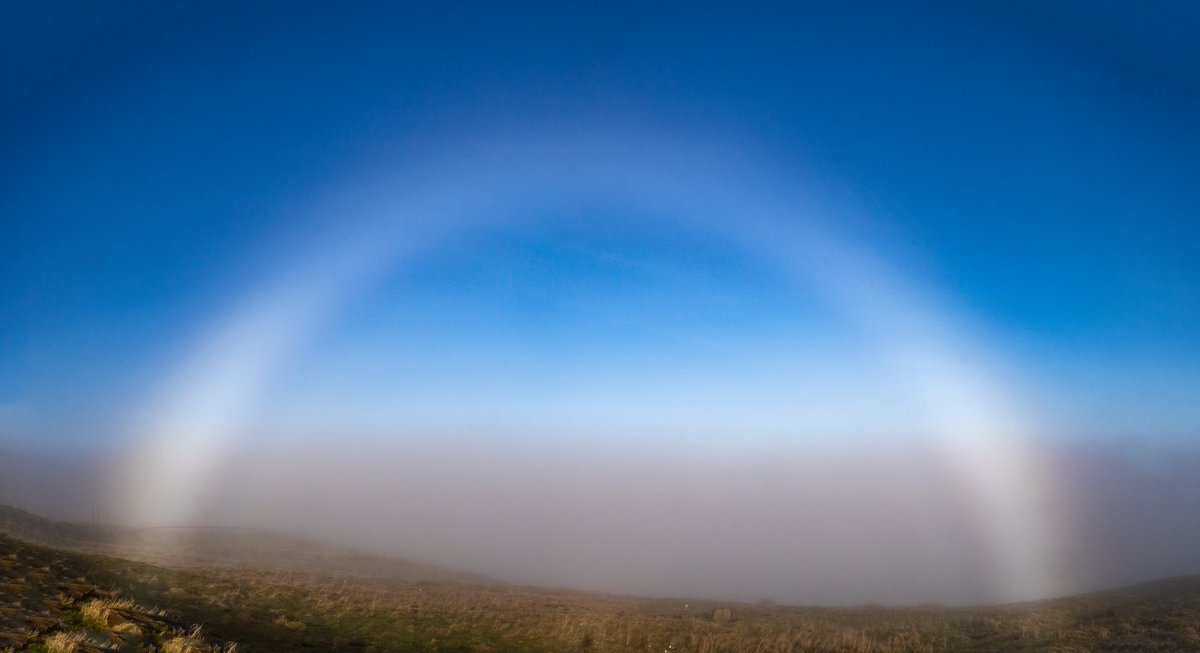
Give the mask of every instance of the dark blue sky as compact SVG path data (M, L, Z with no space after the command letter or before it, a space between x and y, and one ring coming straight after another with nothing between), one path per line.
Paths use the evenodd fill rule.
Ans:
M105 5L10 3L0 13L0 176L0 436L24 440L120 437L148 393L169 379L196 339L277 270L281 257L325 219L304 208L390 163L450 158L469 133L522 134L552 123L560 137L602 122L608 132L684 134L697 145L761 160L778 179L816 180L833 203L836 228L855 234L903 276L968 316L1064 435L1187 436L1200 426L1200 51L1198 10L1182 1L1135 8L1101 3L1019 3L809 4L745 7L656 3L503 6L496 3ZM571 227L545 223L486 231L383 274L304 343L258 409L264 425L328 424L371 428L494 420L557 425L614 416L656 427L688 412L695 421L766 430L833 428L837 416L777 409L786 379L882 407L892 401L834 315L770 266L716 240L645 225L655 218L615 205L580 202L568 210L591 217ZM724 410L696 410L719 397L732 397ZM643 390L666 387L650 407Z

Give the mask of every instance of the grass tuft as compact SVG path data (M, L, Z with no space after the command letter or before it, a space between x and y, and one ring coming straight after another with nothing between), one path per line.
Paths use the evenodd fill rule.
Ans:
M45 639L44 643L47 653L76 653L86 640L86 636L82 633L76 632L56 632Z

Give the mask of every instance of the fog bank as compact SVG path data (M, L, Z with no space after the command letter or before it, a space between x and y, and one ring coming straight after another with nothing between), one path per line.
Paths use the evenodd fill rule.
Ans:
M202 522L209 524L265 527L493 576L509 582L652 595L813 604L979 603L994 600L1000 578L970 496L937 450L914 442L878 441L733 450L711 445L682 450L625 444L544 442L536 439L439 437L340 446L328 440L240 448L230 452L205 494ZM1200 571L1200 525L1194 510L1200 503L1200 446L1131 440L1043 447L1055 484L1042 507L1064 527L1057 543L1050 585L1064 594ZM120 481L122 454L5 451L0 458L0 500L54 517L85 521L99 516L121 521L122 507L102 499Z

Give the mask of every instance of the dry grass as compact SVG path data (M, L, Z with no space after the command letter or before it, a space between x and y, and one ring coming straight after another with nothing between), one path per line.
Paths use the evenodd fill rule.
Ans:
M178 634L164 641L162 648L163 653L199 653L207 649L203 640L201 628L198 626L194 626L191 631L185 634Z
M194 625L188 631L175 633L172 637L163 640L161 649L162 653L237 653L237 643L230 643L223 646L206 643L202 625Z
M79 607L83 624L88 627L98 630L112 630L118 632L133 633L140 632L138 626L123 615L122 611L147 612L140 608L132 601L128 599L97 598L82 603Z
M44 644L48 653L74 653L88 640L84 634L76 632L58 632L46 638Z

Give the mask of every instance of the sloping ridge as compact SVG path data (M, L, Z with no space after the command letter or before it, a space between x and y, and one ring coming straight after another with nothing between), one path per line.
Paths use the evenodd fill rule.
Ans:
M108 529L68 522L51 520L10 505L0 504L0 531L12 537L39 544L58 547L73 547L86 544L99 544L109 537Z
M1187 597L1200 597L1200 575L1182 575L1155 580L1098 592L1094 595L1102 598L1123 599L1164 598Z
M488 577L393 557L367 554L348 548L331 545L284 533L261 529L210 527L165 527L141 529L124 529L51 520L8 505L0 504L0 532L32 543L86 553L97 553L130 560L174 567L240 567L264 570L411 581L427 581L492 585L501 583Z

